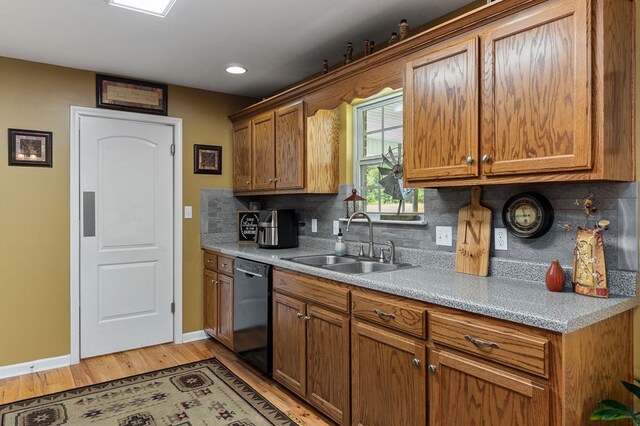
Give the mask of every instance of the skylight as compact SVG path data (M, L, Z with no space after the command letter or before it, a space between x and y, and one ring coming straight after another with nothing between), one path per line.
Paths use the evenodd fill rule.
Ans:
M176 0L109 0L109 4L115 6L153 15L162 17L166 16L172 7Z

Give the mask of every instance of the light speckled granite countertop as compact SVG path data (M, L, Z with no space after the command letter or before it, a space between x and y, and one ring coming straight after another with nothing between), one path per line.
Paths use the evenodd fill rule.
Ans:
M631 297L615 296L605 299L582 296L571 292L557 293L548 292L544 283L498 277L481 277L457 273L451 270L430 266L423 266L389 272L354 275L336 272L326 269L299 264L285 259L292 257L330 253L330 251L304 247L274 250L262 249L253 244L248 245L235 243L203 244L203 248L214 250L229 255L257 261L324 278L422 301L498 318L553 331L569 333L635 307L637 298Z

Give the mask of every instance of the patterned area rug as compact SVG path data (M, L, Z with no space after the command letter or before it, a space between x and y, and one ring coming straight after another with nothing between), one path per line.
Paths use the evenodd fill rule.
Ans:
M149 426L172 425L179 426L212 425L243 426L279 425L296 426L295 422L265 399L213 357L212 359L90 386L57 393L0 406L0 426L108 425L129 426Z

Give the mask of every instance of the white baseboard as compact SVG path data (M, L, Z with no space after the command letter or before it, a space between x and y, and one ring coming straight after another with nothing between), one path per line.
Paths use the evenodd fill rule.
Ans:
M183 334L183 343L187 343L195 341L207 339L209 337L205 332L204 330L200 330L196 331Z
M0 379L2 379L47 370L70 366L70 355L65 355L61 356L43 359L23 363L4 366L0 366Z

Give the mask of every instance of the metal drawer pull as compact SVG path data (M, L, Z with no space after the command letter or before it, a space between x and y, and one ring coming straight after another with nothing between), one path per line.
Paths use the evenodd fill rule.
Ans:
M210 259L207 259L207 263L210 264L214 262Z
M303 316L303 314L299 312L296 314L296 315L298 319L302 318Z
M381 318L384 319L388 318L391 319L395 319L396 317L396 315L392 313L386 313L381 311L377 309L374 309L373 312Z
M224 263L222 264L223 268L228 268L229 264L228 266L228 263Z
M305 316L304 319L306 321L308 321L312 318L309 316Z
M470 342L476 346L477 347L489 347L497 349L501 348L500 347L497 343L493 342L486 342L469 335L464 335L464 339Z
M419 359L415 358L412 361L413 365L417 367L419 367L421 363L421 361Z
M263 275L259 274L249 271L236 267L236 271L243 273L244 273L253 277L263 277ZM226 268L226 265L225 266Z
M220 282L216 280L215 280L211 280L211 283L215 285L216 285Z
M434 373L436 372L436 366L434 365L429 365L428 367L428 371L433 374Z

